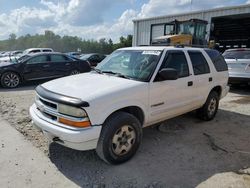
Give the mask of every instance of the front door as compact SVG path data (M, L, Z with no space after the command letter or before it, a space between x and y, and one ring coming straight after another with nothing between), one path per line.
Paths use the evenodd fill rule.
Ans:
M191 70L186 58L186 54L180 50L172 50L167 52L166 56L161 66L160 70L164 68L173 68L177 70L179 74L179 78L176 80L169 80L161 81L160 77L157 74L153 82L150 83L149 96L150 100L149 107L150 111L149 116L149 123L154 123L165 120L165 119L179 115L188 111L193 108L192 102L194 98L193 85L193 78L191 74L190 75Z
M49 73L48 69L50 69L50 65L48 61L48 57L45 53L45 55L40 55L33 57L29 59L25 62L24 61L23 70L24 79L27 80L34 80L46 78L50 76Z

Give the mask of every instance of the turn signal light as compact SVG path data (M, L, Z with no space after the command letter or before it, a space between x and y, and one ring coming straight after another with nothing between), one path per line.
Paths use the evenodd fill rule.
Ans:
M91 125L90 121L77 122L62 118L58 118L60 119L58 121L63 124L79 128L83 128L90 127Z

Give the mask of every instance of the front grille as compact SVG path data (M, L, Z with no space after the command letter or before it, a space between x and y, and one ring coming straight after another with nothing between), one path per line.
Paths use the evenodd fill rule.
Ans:
M63 118L67 119L71 121L80 122L85 121L89 121L88 117L84 117L80 118L71 116L58 112L58 106L59 104L55 102L49 100L41 97L38 95L37 94L35 101L36 107L40 112L42 116L53 121L59 122L59 118ZM66 124L65 126L67 126Z
M55 121L57 120L57 117L53 115L49 114L45 112L42 112L42 114L46 117Z
M57 109L57 105L53 103L46 101L41 98L38 99L43 103L43 104L56 110Z

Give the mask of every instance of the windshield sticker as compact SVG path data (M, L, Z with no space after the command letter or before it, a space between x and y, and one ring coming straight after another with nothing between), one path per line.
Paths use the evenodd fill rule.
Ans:
M162 51L143 51L142 54L145 55L155 55L159 56L161 52Z

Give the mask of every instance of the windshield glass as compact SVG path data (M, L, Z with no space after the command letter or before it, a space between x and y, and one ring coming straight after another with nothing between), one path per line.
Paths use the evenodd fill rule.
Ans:
M110 55L99 64L96 68L103 72L110 72L115 73L118 75L122 75L125 77L141 81L149 81L150 78L153 73L158 62L161 56L162 51L146 50L147 51L141 50L117 50Z
M244 50L238 51L234 50L236 51L226 51L223 55L225 59L250 59L250 50Z
M17 59L18 62L21 62L29 58L31 56L27 55L24 55L18 58Z
M194 35L194 32L195 28L193 23L189 22L186 22L182 23L179 25L178 32L179 30L178 34L187 34Z

